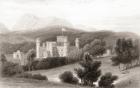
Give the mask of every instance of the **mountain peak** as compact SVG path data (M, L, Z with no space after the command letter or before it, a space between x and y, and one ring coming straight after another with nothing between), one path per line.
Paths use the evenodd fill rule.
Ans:
M49 26L57 26L55 25L63 26L67 26L72 27L72 24L69 22L67 20L55 17L48 17L44 18L38 17L34 15L30 14L26 14L22 16L19 20L14 26L13 28L16 30L35 30L43 28Z

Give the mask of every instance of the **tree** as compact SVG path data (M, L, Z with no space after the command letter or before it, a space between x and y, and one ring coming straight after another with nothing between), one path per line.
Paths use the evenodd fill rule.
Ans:
M69 64L70 63L76 62L81 60L83 54L83 50L81 49L72 49L74 50L70 51L67 58L69 59L67 59Z
M113 75L109 72L107 73L100 78L99 85L101 88L114 88L113 82L118 79L118 77L114 75Z
M84 56L85 60L79 63L82 67L82 68L75 69L75 71L77 75L81 80L81 82L84 86L85 85L93 86L93 82L96 82L101 74L101 70L98 68L101 66L101 62L99 61L92 61L92 60L89 54L86 54L85 58Z
M91 42L91 43L84 46L83 50L86 52L88 52L93 56L103 55L104 54L106 49L105 45L106 45L105 41L104 41L100 39L95 39L95 40Z
M120 64L123 64L124 65L123 70L126 69L130 68L131 66L132 68L132 62L136 60L139 60L139 49L138 44L133 44L135 43L131 40L133 39L127 39L121 38L123 39L118 39L116 43L115 52L116 50L116 56L111 58L112 62L116 65L119 65L119 69L120 68Z
M33 68L32 64L36 56L35 50L34 49L30 49L27 54L27 58L28 64L27 62L28 68L29 71L34 69L31 68Z

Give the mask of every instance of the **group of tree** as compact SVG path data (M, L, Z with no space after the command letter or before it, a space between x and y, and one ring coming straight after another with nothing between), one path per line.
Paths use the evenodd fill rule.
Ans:
M6 56L3 54L1 54L0 59L1 64L0 62L1 67L0 65L1 69L0 67L1 72L0 70L1 74L1 76L4 77L10 77L25 78L29 79L42 80L48 80L46 76L39 74L33 74L24 72L23 68L20 64L11 62L7 60ZM33 59L30 58L34 58L33 51L34 50L30 50L30 56L29 54L30 57L29 62L30 64ZM31 69L30 66L29 69Z
M139 41L137 40L133 41L132 39L128 39L122 38L123 39L119 39L117 40L115 49L116 55L113 57L111 59L113 63L113 65L118 65L120 70L125 70L134 66L139 65L140 62L139 57ZM121 66L122 65L124 66Z
M23 67L24 69L24 71L41 70L43 69L43 70L57 67L65 65L71 62L65 57L52 57L42 58L36 59L36 51L34 49L30 49L27 54L26 56L27 62Z
M106 42L102 39L95 39L95 40L88 44L86 44L83 48L84 53L85 52L89 52L89 54L91 54L93 56L99 56L104 54L106 50Z
M5 77L14 76L16 74L21 74L19 73L23 72L23 70L21 66L19 64L13 63L9 61L7 61L6 56L3 54L1 54L0 60L1 58L0 62L1 60L1 70L0 68L1 72L1 76Z
M117 80L118 77L114 75L113 75L110 73L106 73L105 75L101 76L101 69L100 71L101 62L99 61L95 61L91 58L89 54L85 54L84 57L84 59L79 63L81 67L79 68L74 69L76 74L78 78L77 79L75 77L72 73L73 72L67 71L60 75L60 78L62 82L70 83L74 84L72 83L77 83L77 80L78 79L79 79L78 83L79 83L84 86L93 86L97 87L93 84L98 81L99 87L100 88L114 88L114 85L113 84L115 80Z
M35 43L33 42L27 42L17 43L13 44L9 43L6 42L5 44L5 42L1 44L0 51L1 52L5 54L10 54L18 50L20 50L25 53L27 53L30 49L35 48Z

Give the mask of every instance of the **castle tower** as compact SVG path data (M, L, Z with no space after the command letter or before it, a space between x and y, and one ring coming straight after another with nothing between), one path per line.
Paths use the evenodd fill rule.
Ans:
M76 38L75 41L75 47L79 49L80 47L79 42L80 44L79 39L80 38Z
M57 36L57 46L58 52L60 57L64 57L68 56L68 50L69 46L68 37L66 36Z
M68 42L64 42L63 55L64 57L68 56L68 52L69 44Z
M36 40L36 58L40 58L40 39L38 37Z

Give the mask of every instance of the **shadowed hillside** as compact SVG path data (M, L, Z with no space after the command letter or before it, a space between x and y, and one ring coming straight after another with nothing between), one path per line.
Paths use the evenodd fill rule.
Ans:
M12 32L5 34L0 34L1 43L0 41L1 46L0 49L3 53L11 53L18 49L24 52L27 52L29 49L34 48L35 48L35 39L39 37L40 38L42 42L47 41L56 41L56 36L61 35L62 35L62 31L62 26L61 26L52 26L48 27L32 31L18 32ZM64 35L68 36L71 45L75 45L75 39L76 37L80 38L80 47L82 47L86 44L90 43L91 42L95 39L102 39L106 41L107 45L107 47L111 47L114 46L116 39L124 37L139 38L139 36L133 33L127 32L121 32L105 31L88 32L79 29L66 27L63 26L63 28L67 29L66 30L63 34Z

